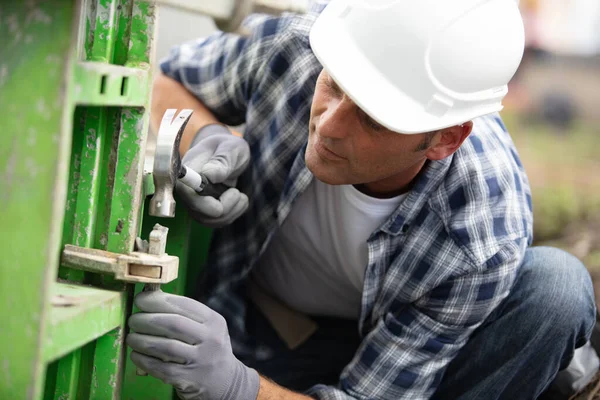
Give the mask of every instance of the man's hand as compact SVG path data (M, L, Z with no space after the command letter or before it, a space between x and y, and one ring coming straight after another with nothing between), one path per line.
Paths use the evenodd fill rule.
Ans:
M190 148L182 159L182 163L195 171L203 174L213 183L224 183L233 186L238 178L248 166L250 159L250 151L247 142L242 138L234 135L224 126L217 124L212 124L201 129L192 142ZM192 189L182 184L177 184L177 191L190 210L192 217L200 223L209 227L221 227L232 222L245 212L248 206L248 197L235 188L228 189L217 199L210 196L200 196Z
M259 389L259 376L256 371L247 367L233 355L226 322L222 316L204 305L189 298L165 293L161 291L151 291L138 294L135 299L135 304L142 312L132 315L128 322L132 331L127 338L127 343L133 350L131 357L133 363L153 376L175 387L180 398L187 400L256 400Z

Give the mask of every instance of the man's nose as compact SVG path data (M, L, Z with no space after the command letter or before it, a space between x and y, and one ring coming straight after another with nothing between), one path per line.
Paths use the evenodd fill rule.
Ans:
M353 108L356 107L352 101L345 96L342 99L336 102L331 102L320 117L317 129L320 136L335 139L342 139L349 136L352 118L355 116Z

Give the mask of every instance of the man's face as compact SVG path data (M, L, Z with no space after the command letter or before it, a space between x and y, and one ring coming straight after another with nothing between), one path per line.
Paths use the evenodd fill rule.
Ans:
M384 181L402 181L402 175L412 175L411 179L423 165L426 159L423 143L427 138L428 134L405 135L390 131L373 120L346 96L324 69L317 80L311 111L308 144L306 154L306 164L317 179L329 184L369 184Z

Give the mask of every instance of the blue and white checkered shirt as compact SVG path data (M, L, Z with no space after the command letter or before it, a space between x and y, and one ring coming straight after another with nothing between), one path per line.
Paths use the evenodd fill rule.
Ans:
M513 143L497 114L475 119L473 133L454 155L440 161L431 161L418 178L412 190L394 213L368 240L368 257L359 326L362 342L353 359L343 371L337 387L321 385L313 387L308 394L318 399L427 399L435 391L447 366L475 330L509 293L526 248L532 241L532 214L529 184ZM209 294L205 302L227 319L235 354L267 359L271 350L252 342L245 335L245 284L249 273L301 194L314 178L304 163L311 103L317 77L322 68L311 51L307 35L317 13L300 17L288 15L280 18L262 16L252 19L253 34L247 38L221 33L176 47L161 66L163 73L177 80L199 99L223 122L230 125L246 124L244 136L251 148L252 164L239 180L238 187L250 197L249 210L231 225L215 231L207 264Z

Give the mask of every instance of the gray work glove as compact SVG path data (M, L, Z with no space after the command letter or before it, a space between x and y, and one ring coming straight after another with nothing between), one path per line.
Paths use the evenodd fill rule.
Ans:
M159 290L139 293L135 298L135 304L142 312L132 315L128 322L130 329L136 332L128 334L126 342L132 348L131 359L136 366L175 388L179 397L186 400L256 400L259 388L259 375L255 370L247 367L233 355L225 319L221 315L204 305L189 298L165 293Z
M182 160L183 164L199 173L203 174L213 183L224 183L230 186L234 186L238 178L248 166L250 159L250 150L248 144L243 138L233 135L225 126L218 124L211 124L200 129ZM235 188L228 189L217 199L210 196L200 196L192 189L183 184L178 183L176 187L179 194L188 207L191 215L198 222L206 226L216 228L229 224L245 212L248 207L248 196Z

